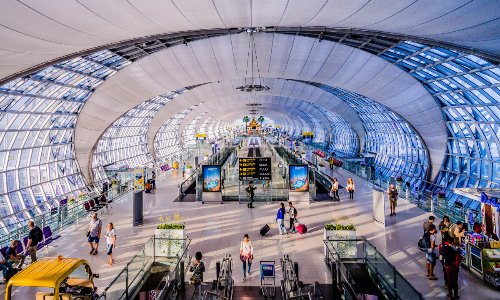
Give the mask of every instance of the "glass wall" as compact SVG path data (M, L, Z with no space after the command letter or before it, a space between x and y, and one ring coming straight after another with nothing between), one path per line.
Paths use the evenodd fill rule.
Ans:
M6 232L26 224L28 220L59 205L58 200L78 195L85 190L86 183L76 163L74 152L74 128L80 111L95 89L120 69L130 64L129 61L109 51L101 51L88 56L74 58L54 65L32 74L15 79L0 87L0 161L0 229Z
M104 170L105 166L115 165L116 167L133 168L139 166L153 166L152 157L148 149L147 140L147 133L150 123L157 112L166 104L171 100L188 90L181 89L155 97L141 104L130 110L113 123L105 132L98 142L92 158L92 166L94 174L94 181L99 182L107 179Z
M418 79L441 106L448 130L447 153L436 183L450 189L466 187L477 188L491 187L498 188L500 183L500 155L499 151L500 133L499 127L500 117L500 91L498 87L500 80L500 68L476 56L438 47L431 47L411 42L405 42L382 53L380 57L392 62ZM453 201L460 196L453 194Z
M353 108L359 115L363 123L365 131L365 142L364 151L377 153L375 160L369 163L374 164L376 172L384 176L396 176L401 175L407 182L419 184L421 179L425 179L428 166L428 153L420 138L410 126L396 114L383 106L364 96L343 89L322 85L321 88L333 94L343 100Z
M170 159L174 156L180 154L182 150L180 146L178 134L178 130L181 123L184 117L191 111L196 107L194 106L178 113L172 117L166 122L162 126L158 131L155 137L154 144L154 149L157 160Z

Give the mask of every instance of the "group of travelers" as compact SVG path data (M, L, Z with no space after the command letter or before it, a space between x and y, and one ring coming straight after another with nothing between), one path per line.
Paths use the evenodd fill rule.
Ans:
M334 201L340 201L339 192L340 187L337 178L334 178L333 181L330 192L329 193L330 198ZM355 190L355 185L352 179L353 178L349 178L346 185L346 188L349 193L349 196L350 202L354 202L354 198L353 198Z
M0 269L3 273L3 281L6 282L22 268L26 259L26 255L17 252L18 240L13 240L10 247L7 249L6 254L7 257L4 257L2 253L0 253ZM28 241L26 247L28 249L31 260L31 262L35 262L37 260L37 256L36 256L38 244L43 241L43 233L41 229L32 221L28 222L28 226L30 230L28 236Z
M88 243L91 248L90 255L98 255L98 248L100 240L102 229L102 221L98 218L98 214L94 213L87 232ZM109 222L107 226L108 227L107 231L105 235L107 244L107 254L111 260L107 263L111 266L114 262L113 256L112 254L114 249L116 245L116 234L113 223Z
M426 259L427 277L431 280L438 280L434 273L434 269L436 262L436 254L435 252L436 246L439 250L439 259L442 263L445 285L448 291L448 298L455 299L459 299L458 292L458 275L462 259L460 245L461 247L461 240L465 235L465 231L464 224L459 220L453 225L448 216L444 216L438 227L441 232L442 242L438 247L436 240L437 227L434 225L435 217L430 215L428 221L423 223L424 234L422 238L422 242L426 255Z
M285 205L282 203L280 203L280 207L277 214L276 221L278 223L279 235L284 235L289 233L295 233L296 231L295 224L298 214L296 209L293 205L292 202L288 202L289 227L288 230L286 229L285 222L284 220L286 211L285 210Z

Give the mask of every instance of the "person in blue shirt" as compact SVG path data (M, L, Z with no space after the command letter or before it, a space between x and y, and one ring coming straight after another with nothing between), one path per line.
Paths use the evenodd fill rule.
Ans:
M288 233L284 224L284 222L285 208L283 203L280 203L280 207L277 214L276 220L278 224L279 234L279 235L283 235Z

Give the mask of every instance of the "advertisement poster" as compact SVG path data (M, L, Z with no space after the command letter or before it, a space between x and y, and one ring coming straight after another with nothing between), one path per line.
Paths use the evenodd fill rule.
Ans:
M295 192L304 192L309 190L308 179L308 166L306 165L290 165L289 168L289 173L290 191Z
M203 192L220 192L221 190L221 182L220 184L221 176L221 168L220 166L208 165L204 165L202 170L203 172Z
M139 190L144 189L144 169L134 169L134 189Z

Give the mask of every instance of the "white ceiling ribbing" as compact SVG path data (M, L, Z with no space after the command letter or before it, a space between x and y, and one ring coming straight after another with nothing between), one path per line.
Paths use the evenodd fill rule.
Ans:
M475 1L461 0L450 1L412 0L329 0L317 1L215 0L185 0L181 1L143 0L122 1L118 0L59 1L53 0L42 1L24 0L2 2L2 17L0 29L2 44L0 51L0 78L70 54L118 42L152 35L204 29L286 26L313 26L362 29L428 38L499 54L500 50L496 28L500 27L500 2L492 0Z

